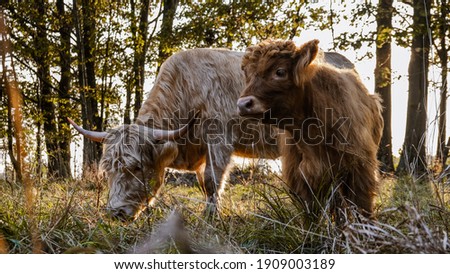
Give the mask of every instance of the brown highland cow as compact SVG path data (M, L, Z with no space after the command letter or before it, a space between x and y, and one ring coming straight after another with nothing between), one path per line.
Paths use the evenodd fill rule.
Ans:
M281 148L283 176L289 188L303 200L310 211L322 210L326 201L331 198L333 209L355 205L367 218L372 215L374 198L379 183L378 170L377 151L383 128L382 110L379 97L375 95L370 95L354 69L339 68L324 62L318 47L319 40L313 40L298 47L291 41L269 40L248 48L242 62L242 66L246 77L246 85L238 102L239 115L262 118L262 123L275 125L285 130L285 138Z

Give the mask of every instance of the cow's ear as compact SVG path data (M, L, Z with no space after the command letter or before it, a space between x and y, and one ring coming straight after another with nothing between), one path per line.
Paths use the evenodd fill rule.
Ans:
M302 86L303 82L308 78L304 74L304 70L316 57L318 53L319 49L318 44L320 40L312 40L308 42L297 48L294 56L295 60L294 79L294 83L298 86Z
M319 40L315 39L308 42L302 45L298 48L297 48L295 56L296 60L296 68L297 72L307 67L316 57L318 53L319 49L318 44L319 44Z

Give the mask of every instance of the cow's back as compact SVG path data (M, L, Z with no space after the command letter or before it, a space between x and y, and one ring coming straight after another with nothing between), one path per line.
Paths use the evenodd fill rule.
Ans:
M235 102L239 94L243 87L243 76L240 67L240 63L242 54L223 49L194 49L180 52L167 59L163 64L148 98L144 103L139 112L138 121L145 122L150 118L154 119L156 124L165 118L172 118L176 112L182 116L188 114L192 109L201 110L203 116L212 116L219 115L233 116L235 112Z

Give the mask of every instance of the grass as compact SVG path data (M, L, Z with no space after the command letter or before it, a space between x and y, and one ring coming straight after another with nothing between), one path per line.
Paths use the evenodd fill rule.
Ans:
M305 213L302 207L284 188L278 174L264 169L252 170L238 170L233 173L232 183L228 184L221 203L221 214L212 220L206 221L203 216L204 202L203 196L198 187L182 184L167 184L156 207L145 211L136 221L126 224L108 218L104 211L107 195L106 183L94 175L90 180L47 181L43 180L34 188L35 202L33 219L25 212L23 188L19 185L9 184L0 181L0 253L31 253L38 246L43 253L146 253L150 252L163 253L207 252L226 253L418 253L448 253L450 249L448 235L450 228L450 184L445 181L417 181L411 178L384 178L376 204L376 221L359 221L356 217L339 226L332 222L327 212L323 213L318 222L308 225L305 221ZM33 241L33 233L38 236L39 242Z

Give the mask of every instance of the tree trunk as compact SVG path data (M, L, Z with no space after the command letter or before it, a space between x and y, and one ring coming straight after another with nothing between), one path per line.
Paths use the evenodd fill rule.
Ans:
M94 57L96 31L95 12L94 8L96 4L91 0L83 0L83 42L85 57L87 88L86 90L87 94L86 98L87 100L87 118L90 129L101 131L102 129L102 121L98 112L98 101L95 68L95 55ZM89 165L95 164L100 160L102 149L101 143L90 142L87 163Z
M7 121L7 138L8 154L11 162L13 166L14 170L17 175L17 181L22 182L22 176L20 163L16 157L15 156L13 138L14 134L13 130L13 126L12 115L13 117L12 108L13 108L10 97L9 84L7 81L7 75L5 69L2 77L4 81L5 85L5 89L8 95L8 101L7 112L8 116Z
M437 158L441 162L442 166L442 170L444 170L446 166L446 162L448 155L448 149L445 148L446 144L446 116L447 94L447 87L448 65L448 54L446 42L448 26L446 21L448 14L447 0L441 0L440 10L441 14L439 21L439 29L440 47L438 50L438 55L440 60L441 70L442 71L441 76L440 104L439 109L438 135Z
M414 176L420 176L426 173L427 167L426 151L427 107L428 72L429 60L430 38L429 34L430 10L431 0L414 0L413 3L414 12L413 17L413 32L410 63L408 68L409 80L408 87L409 93L408 97L407 118L404 142L399 165L397 170L397 174L408 173Z
M37 68L37 72L39 81L40 105L40 110L43 120L43 127L45 139L45 144L47 152L48 167L48 178L56 178L60 177L59 168L59 157L56 120L56 113L54 101L55 98L50 85L51 81L50 70L50 61L49 52L50 44L48 40L46 27L45 16L41 16L40 18L36 18L36 34L34 38L35 52L35 60ZM34 3L39 15L47 14L47 4L45 0L39 0Z
M391 40L393 0L380 0L378 5L377 16L377 36L375 79L375 92L380 95L383 101L383 105L384 109L382 115L383 115L384 123L383 133L378 153L378 158L381 163L381 170L385 172L394 172L392 149L391 113Z
M125 84L126 90L125 108L124 113L124 124L130 124L131 122L130 112L131 110L131 95L133 90L131 80L127 79L126 80Z
M71 85L70 84L72 76L70 72L71 59L70 52L70 35L72 27L67 13L66 13L63 0L57 0L56 5L58 12L60 41L59 56L60 60L59 64L61 69L61 78L59 82L59 97L58 120L59 129L58 133L59 153L59 173L62 178L69 178L73 176L70 168L70 145L72 138L71 139L70 127L67 121L67 117L71 114L70 94L69 93Z
M141 6L139 24L137 36L138 39L136 44L134 60L133 69L134 67L135 91L134 120L138 115L138 113L141 107L143 99L143 91L145 76L145 63L146 55L148 48L148 27L149 5L149 0L141 0Z
M90 0L82 0L82 15L80 16L76 0L73 0L74 20L76 29L78 56L79 82L81 91L80 96L82 107L82 115L83 127L89 130L102 130L102 121L98 112L98 98L96 90L95 63L95 56L93 55L95 47L95 38L96 32L94 3ZM93 142L85 137L83 140L83 173L87 172L100 160L102 146L98 143Z
M159 71L161 64L172 54L171 47L172 47L170 43L172 35L173 29L173 24L174 18L179 1L180 0L164 0L163 3L164 4L163 11L163 16L161 28L160 33L160 39L158 57L158 66L157 71Z
M135 63L136 57L133 60L133 65L131 73L125 80L126 94L125 104L124 117L124 124L131 124L131 103L133 90L135 86L136 81L134 73L135 69L136 61ZM136 56L137 33L136 18L136 5L135 0L130 0L130 26L131 38L133 42L134 51Z

